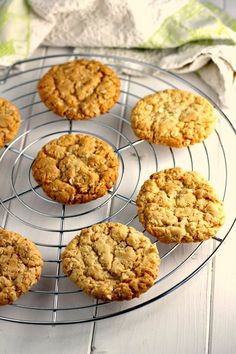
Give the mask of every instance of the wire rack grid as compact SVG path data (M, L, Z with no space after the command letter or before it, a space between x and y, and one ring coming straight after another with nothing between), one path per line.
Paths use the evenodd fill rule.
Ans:
M4 149L0 157L0 175L1 181L0 202L2 207L1 216L1 227L20 232L35 242L43 255L45 265L40 282L32 289L15 303L0 309L0 319L17 323L54 325L59 324L70 324L96 321L125 313L156 301L178 288L197 273L215 254L234 226L235 219L229 203L232 197L233 165L233 157L232 152L235 148L235 130L232 123L216 105L207 97L213 104L219 119L217 127L213 134L201 144L182 149L175 149L154 145L136 138L130 126L130 112L135 103L143 96L162 89L171 88L185 89L206 96L190 83L158 67L125 58L110 57L93 54L87 56L100 60L114 68L121 78L121 96L116 106L109 112L100 117L85 121L70 121L57 116L45 108L37 93L37 81L51 65L86 56L78 54L64 54L37 58L27 60L11 67L2 80L1 95L11 100L20 108L22 116L21 130L16 139ZM61 252L70 240L83 228L96 223L110 220L132 225L143 232L157 244L161 257L161 274L153 287L139 299L120 303L108 303L94 300L85 295L61 273ZM165 245L158 242L144 231L138 221L135 198L141 185L153 172L175 166L180 166L190 170L197 170L214 183L225 204L228 217L226 223L215 238L206 242L192 245ZM118 155L120 163L119 178L114 188L104 198L81 205L71 206L61 205L49 199L35 182L31 174L32 163L38 151L46 142L59 136L70 133L90 134L107 141ZM17 70L19 64L24 64L24 70Z

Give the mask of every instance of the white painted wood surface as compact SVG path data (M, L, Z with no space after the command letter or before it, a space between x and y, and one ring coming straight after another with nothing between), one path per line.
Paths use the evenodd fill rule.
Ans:
M79 325L51 327L41 327L0 322L0 354L29 354L54 353L83 354L87 353L102 354L144 353L177 354L236 354L236 307L235 303L236 293L236 268L234 264L236 241L234 237L234 232L227 240L218 253L215 259L205 267L192 279L183 286L169 295L160 300L142 308L122 316L99 322ZM228 9L230 14L236 16L236 4L234 0L215 0L214 3L223 8ZM207 86L202 83L195 75L191 74L184 76L212 97L212 94ZM16 230L25 234L25 226L20 224L15 225L12 220L8 220L7 228ZM232 107L226 112L235 123L236 108ZM38 50L35 56L46 54L46 50L43 48ZM52 49L47 50L47 54L62 52L62 50ZM232 184L236 179L236 175L229 176ZM45 237L43 232L36 237Z

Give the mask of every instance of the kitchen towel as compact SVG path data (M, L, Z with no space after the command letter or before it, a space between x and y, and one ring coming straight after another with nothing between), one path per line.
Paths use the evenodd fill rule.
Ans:
M158 65L165 69L178 73L184 73L196 71L202 78L217 94L222 105L231 105L236 91L236 21L232 18L211 4L202 4L196 0L70 0L0 0L0 65L7 66L28 57L39 45L62 46L75 47L77 52L85 53L90 52L123 56L140 60Z

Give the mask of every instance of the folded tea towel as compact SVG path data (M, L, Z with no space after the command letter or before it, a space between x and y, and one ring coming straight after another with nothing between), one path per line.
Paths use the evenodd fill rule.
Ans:
M197 71L202 78L217 94L222 105L230 105L236 90L236 21L226 14L211 4L202 4L196 0L70 0L0 0L0 65L8 66L17 61L29 57L39 45L58 46L62 47L66 46L75 47L77 52L85 53L92 52L123 56L140 60L158 65L168 70L178 73L184 73Z

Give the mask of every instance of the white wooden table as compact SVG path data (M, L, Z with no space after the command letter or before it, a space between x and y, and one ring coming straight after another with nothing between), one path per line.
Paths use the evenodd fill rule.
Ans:
M112 354L135 353L140 354L149 353L172 354L236 354L236 307L235 303L236 293L236 275L235 258L236 240L234 236L235 230L219 250L215 259L202 269L195 277L175 291L162 299L140 309L124 315L94 323L54 327L23 325L5 322L0 322L0 354L21 354L54 353L83 354L87 353L102 354L108 353ZM184 76L215 100L214 95L206 85L193 74ZM227 10L231 14L236 16L236 3L232 0L215 0L214 3ZM33 55L37 56L61 53L63 49L41 48ZM236 105L225 112L235 124ZM24 234L24 225L17 229Z

